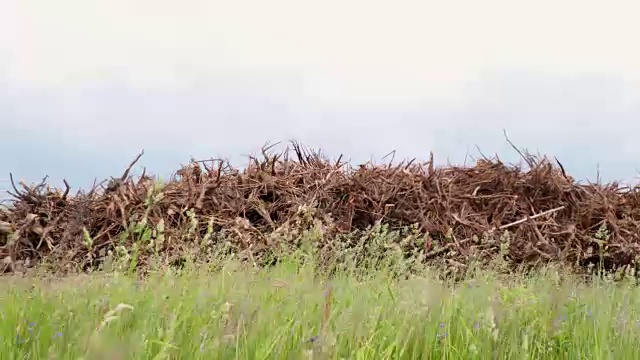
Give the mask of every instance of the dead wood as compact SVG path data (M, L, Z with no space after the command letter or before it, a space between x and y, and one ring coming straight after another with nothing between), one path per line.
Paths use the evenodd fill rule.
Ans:
M314 224L321 223L326 243L345 232L362 231L381 223L398 230L416 225L428 240L420 247L429 261L445 260L449 263L466 264L474 251L481 253L483 262L498 256L501 250L497 241L481 240L486 233L512 232L507 256L514 266L554 261L588 266L603 244L597 233L604 226L609 232L603 261L611 268L633 265L640 252L640 188L598 183L581 184L574 181L556 158L555 163L514 148L527 163L528 170L484 157L473 166L435 168L431 152L426 162L411 161L393 165L394 151L388 155L391 159L383 165L368 163L353 167L340 158L332 161L294 141L283 153L272 153L272 146L264 146L259 157L252 157L249 166L242 170L235 169L225 160L191 161L158 190L154 179L145 172L136 179L129 173L144 153L139 154L119 177L114 177L105 189L96 184L90 191L72 195L66 179L62 190L49 187L46 178L36 185L16 184L11 173L12 199L6 210L0 211L0 257L36 263L45 258L60 264L78 263L81 268L96 266L100 255L122 244L128 248L135 242L146 241L168 258L177 257L179 252L191 246L212 247L221 234L233 243L237 251L261 252L275 242L273 234L288 231L299 234ZM149 251L140 255L143 264ZM145 232L135 225L144 224ZM87 235L93 243L87 246Z

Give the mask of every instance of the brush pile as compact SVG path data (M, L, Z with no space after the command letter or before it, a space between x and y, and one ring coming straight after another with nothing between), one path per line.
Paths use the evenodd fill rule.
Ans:
M131 177L129 173L139 157L127 169L122 176L88 191L72 195L67 183L64 190L50 188L45 181L38 185L14 184L11 202L0 213L0 271L15 272L15 264L28 262L35 266L44 260L60 269L96 267L106 253L139 246L140 265L152 254L178 258L185 249L213 247L219 241L229 241L240 252L257 255L277 245L277 234L296 233L320 224L327 243L341 234L363 231L377 224L385 224L391 229L413 228L423 236L418 246L427 261L448 261L463 266L473 259L483 261L503 255L513 266L554 262L580 267L602 260L607 268L633 267L640 252L640 193L637 188L624 188L616 184L579 184L548 159L525 154L528 170L493 159L481 159L472 167L434 167L432 154L429 161L384 165L366 164L354 167L340 161L332 161L295 143L280 155L264 151L262 158L251 158L251 164L240 172L224 160L192 161L161 186L150 176ZM505 231L512 233L506 246L498 240Z

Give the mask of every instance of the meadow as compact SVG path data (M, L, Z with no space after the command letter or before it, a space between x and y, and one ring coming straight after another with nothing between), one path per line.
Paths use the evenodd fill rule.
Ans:
M460 282L447 282L429 270L401 277L383 270L365 272L347 268L326 277L313 262L290 259L267 269L257 269L231 259L215 269L190 265L182 269L151 272L143 280L125 272L112 272L55 279L50 277L4 277L0 304L0 353L3 359L631 359L640 358L640 300L638 287L632 282L616 282L598 278L588 285L561 270L548 268L535 274L506 276L482 270Z

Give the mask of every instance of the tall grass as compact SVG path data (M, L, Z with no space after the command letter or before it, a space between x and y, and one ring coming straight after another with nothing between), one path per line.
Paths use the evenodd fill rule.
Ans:
M0 353L4 359L408 359L640 359L640 321L638 289L634 285L603 282L586 285L552 270L533 276L500 277L484 271L457 285L444 283L431 273L399 279L384 271L374 271L362 277L355 272L341 271L330 279L318 275L312 263L304 265L294 260L281 262L267 271L248 268L232 261L215 271L191 268L178 272L170 270L150 275L144 282L118 273L81 276L55 280L43 278L2 278L3 290L0 294Z

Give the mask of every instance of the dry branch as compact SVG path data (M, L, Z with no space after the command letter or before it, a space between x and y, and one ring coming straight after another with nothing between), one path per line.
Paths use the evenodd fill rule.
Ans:
M508 230L513 233L508 255L514 265L558 261L587 266L598 247L596 233L604 223L610 233L605 263L610 267L632 265L640 253L640 189L623 187L616 184L579 184L566 174L563 165L517 150L530 167L526 170L484 157L473 166L435 168L433 152L422 164L415 159L393 165L395 153L390 153L391 160L379 166L371 162L354 167L339 158L332 161L294 141L283 153L271 154L274 145L264 145L261 158L251 157L249 166L241 171L232 167L224 160L193 161L176 172L157 195L146 172L136 180L129 173L145 152L140 153L119 177L113 178L105 190L97 183L88 191L72 195L66 179L62 191L50 188L44 179L40 184L17 186L11 173L12 199L7 211L0 211L0 255L21 261L28 259L37 262L47 258L60 264L78 264L82 267L95 267L102 252L113 250L122 242L129 247L136 241L131 225L143 223L153 231L148 234L165 257L174 258L191 246L211 246L218 235L227 238L239 252L248 252L253 259L273 242L271 233L283 235L287 230L298 235L320 223L327 242L348 231L364 231L381 222L396 230L416 225L430 238L421 248L428 260L444 259L451 264L465 264L473 247L481 250L483 262L500 254L495 242L473 242L488 232ZM149 254L142 252L139 260L143 263ZM10 231L15 241L5 241ZM92 246L86 245L88 235ZM550 209L538 213L535 209Z

